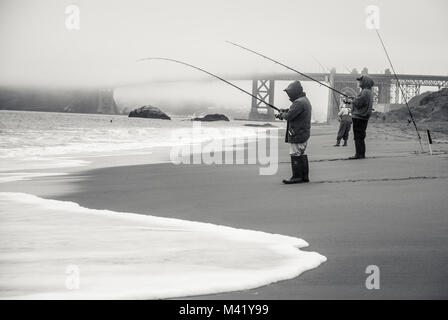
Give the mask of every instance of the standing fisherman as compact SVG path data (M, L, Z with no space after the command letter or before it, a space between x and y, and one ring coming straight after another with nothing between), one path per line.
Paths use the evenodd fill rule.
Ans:
M351 110L350 109L345 102L346 101L342 101L343 104L338 114L339 119L340 123L337 138L336 144L333 146L338 147L340 146L341 139L345 140L343 146L347 146L347 141L349 136L349 132L352 124Z
M353 128L355 145L356 153L354 156L348 159L364 159L366 150L365 143L366 131L369 119L372 113L373 97L372 86L373 88L374 83L372 79L366 75L362 75L361 77L357 78L358 84L361 89L361 91L357 96L351 103L352 105L352 110Z
M300 81L294 81L284 90L287 94L292 104L289 109L280 110L280 113L275 116L281 120L287 120L287 124L285 142L290 144L290 150L292 173L292 177L288 180L283 180L283 183L288 184L309 182L309 171L308 158L305 152L310 135L311 121L311 105L301 85Z

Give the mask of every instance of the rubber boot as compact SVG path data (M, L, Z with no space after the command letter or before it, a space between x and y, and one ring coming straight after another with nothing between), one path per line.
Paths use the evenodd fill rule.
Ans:
M360 150L359 155L361 159L364 159L365 157L366 148L365 145L365 140L361 140L360 143Z
M361 140L356 139L355 142L355 148L356 152L354 156L348 158L349 160L360 159L361 159L361 155L360 154L362 146L361 145Z
M347 140L344 140L344 142L343 146L347 146Z
M301 156L302 160L302 178L303 182L309 182L309 168L308 159L307 155L303 155Z
M284 179L283 182L285 184L292 184L305 182L303 180L303 162L302 157L304 156L291 156L291 160L292 176L289 180Z
M337 140L337 141L335 145L333 146L335 147L339 147L340 145L340 141L342 140L338 139Z

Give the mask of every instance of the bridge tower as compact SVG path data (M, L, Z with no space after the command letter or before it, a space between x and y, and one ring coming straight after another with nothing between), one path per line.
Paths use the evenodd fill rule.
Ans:
M358 71L354 68L350 75L344 74L336 74L336 69L332 68L330 73L328 77L328 84L339 91L351 96L355 96L359 91L356 79L359 75ZM327 122L336 119L338 114L341 101L341 96L337 93L329 89L328 98Z
M419 84L411 84L403 83L403 81L400 81L400 86L403 91L401 91L399 87L395 82L392 86L392 96L391 101L398 104L400 103L404 103L405 100L408 101L413 97L419 95L420 93L420 89L421 85Z
M328 122L333 119L335 119L338 112L339 104L338 100L336 99L335 94L332 90L329 90L328 95L327 119L327 123ZM328 84L330 87L334 87L335 83L335 79L336 69L332 68L328 77Z
M378 103L383 104L389 104L391 101L391 80L389 79L385 79L387 80L377 82L378 92ZM391 73L390 69L386 69L384 74L389 76L392 74Z
M118 109L114 100L113 95L113 89L99 89L97 93L98 97L98 106L97 111L98 113L109 114L118 114Z
M254 79L252 82L252 94L257 97L273 105L274 101L275 81L273 80L262 80ZM275 119L274 114L274 110L266 105L266 104L252 97L251 110L249 114L249 120L260 120L271 121Z

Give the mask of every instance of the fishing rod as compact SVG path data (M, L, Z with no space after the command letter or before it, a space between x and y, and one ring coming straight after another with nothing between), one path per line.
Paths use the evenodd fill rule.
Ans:
M384 43L381 36L380 35L377 28L375 28L376 33L380 41L393 72L397 85L399 88L401 92L406 105L410 116L410 118L416 130L419 142L422 152L424 152L421 137L410 107L409 107L407 99L403 89L400 83L391 60Z
M268 106L277 111L280 112L280 109L271 104L256 96L243 89L224 79L212 73L188 63L178 60L168 58L154 57L147 57L149 58L144 58L137 60L137 62L145 60L161 60L173 62L188 66L197 70L201 71L222 81L247 94L256 99L264 103Z
M253 53L271 61L284 67L301 75L305 77L310 80L314 81L327 88L347 98L351 97L338 90L330 86L301 72L286 65L282 63L264 55L260 53L248 48L230 41L225 41L230 44L238 47L242 49Z

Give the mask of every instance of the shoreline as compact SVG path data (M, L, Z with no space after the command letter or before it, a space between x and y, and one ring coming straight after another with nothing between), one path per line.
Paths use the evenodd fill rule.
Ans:
M88 209L71 202L44 199L24 193L0 193L1 233L8 236L1 243L1 275L7 282L0 282L0 299L40 300L45 299L166 299L190 295L209 294L255 288L266 284L295 277L307 270L317 267L327 259L318 253L299 250L309 245L301 239L249 230L238 229L203 223L122 212Z

